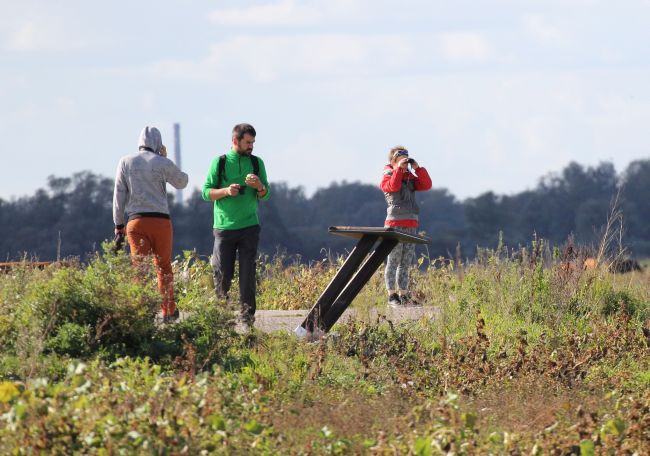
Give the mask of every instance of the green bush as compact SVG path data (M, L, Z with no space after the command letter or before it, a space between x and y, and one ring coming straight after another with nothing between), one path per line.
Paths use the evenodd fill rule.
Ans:
M90 326L82 326L76 323L66 323L58 327L55 335L47 340L46 345L46 349L50 350L58 354L81 358L90 355L92 351L90 344Z
M620 312L621 312L630 317L636 317L642 308L641 302L628 291L622 290L617 291L609 288L603 295L600 302L600 311L601 315L608 317Z
M76 266L52 266L42 271L29 269L26 265L0 280L0 348L7 359L7 374L25 376L37 374L45 356L56 363L59 356L81 358L99 356L109 360L124 356L148 356L170 366L180 363L189 368L204 368L215 362L227 362L230 345L235 341L231 315L224 306L216 305L212 286L198 280L179 285L177 293L180 308L190 313L190 317L174 325L157 325L156 317L161 301L152 267L146 264L136 269L124 253L113 255L106 244L104 253L96 256L83 268ZM25 360L23 369L16 370L14 364L9 361L12 356Z

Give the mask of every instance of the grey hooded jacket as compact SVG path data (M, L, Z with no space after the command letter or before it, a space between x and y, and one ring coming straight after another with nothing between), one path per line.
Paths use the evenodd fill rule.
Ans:
M161 133L156 127L145 127L142 131L138 142L139 152L121 158L117 168L113 200L113 219L116 226L125 225L125 211L128 218L135 214L157 213L169 214L167 199L166 182L178 189L185 188L188 182L188 175L180 170L172 161L159 155L162 145Z

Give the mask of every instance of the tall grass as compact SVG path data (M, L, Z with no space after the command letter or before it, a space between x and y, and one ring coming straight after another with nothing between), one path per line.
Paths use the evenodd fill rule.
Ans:
M237 335L233 329L233 304L215 299L209 262L189 252L174 262L177 305L189 318L171 326L155 323L160 301L152 270L134 271L127 256L111 254L108 248L85 266L55 266L42 270L30 269L28 263L0 277L0 453L69 453L98 454L129 453L347 454L351 453L446 454L591 454L612 452L644 454L650 450L650 292L648 271L615 276L605 266L585 271L580 260L536 241L526 248L482 250L474 263L423 258L411 272L413 292L425 306L436 309L434 319L397 323L388 309L381 270L353 302L358 317L335 327L337 335L309 345L286 334ZM309 309L341 265L341 257L307 265L288 258L259 258L259 309Z

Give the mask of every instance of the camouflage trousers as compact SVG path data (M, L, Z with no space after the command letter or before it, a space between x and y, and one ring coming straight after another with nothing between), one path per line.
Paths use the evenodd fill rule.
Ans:
M385 282L387 290L395 290L399 288L401 290L407 290L409 281L409 270L415 260L415 244L411 243L403 243L399 242L389 255L386 262L385 273ZM400 230L410 234L417 234L417 228L400 228Z

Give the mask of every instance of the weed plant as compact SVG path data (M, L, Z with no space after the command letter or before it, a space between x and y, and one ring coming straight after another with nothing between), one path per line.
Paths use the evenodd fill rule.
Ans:
M353 304L358 317L335 326L336 335L310 344L283 333L238 336L233 330L232 304L215 300L209 263L189 252L175 262L177 302L186 319L166 327L155 322L159 299L152 270L135 271L124 254L112 255L108 250L84 267L53 267L40 271L23 266L0 278L0 454L423 454L650 454L650 277L646 271L615 276L604 267L584 271L581 262L536 240L529 248L482 250L474 263L423 258L412 272L413 292L423 304L435 308L434 317L411 322L390 321L381 272L375 275ZM309 309L342 262L341 258L307 265L281 258L260 258L259 307L266 309Z

